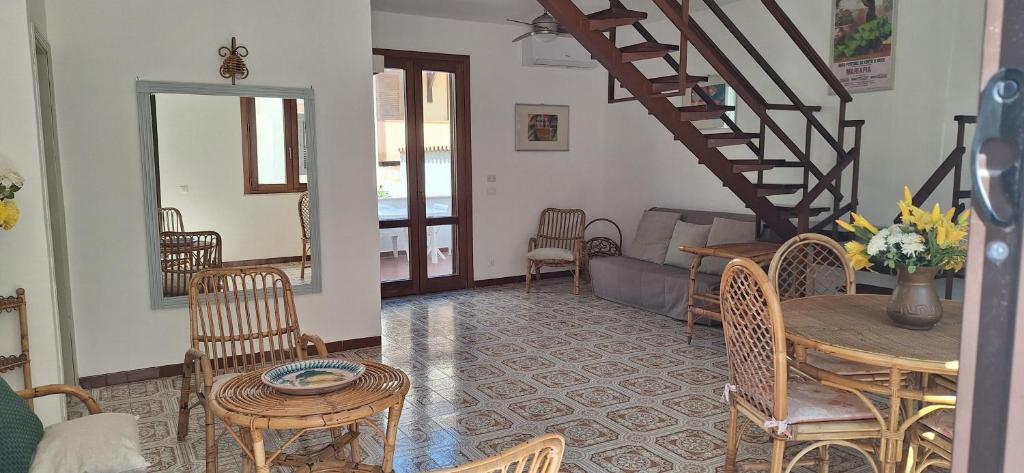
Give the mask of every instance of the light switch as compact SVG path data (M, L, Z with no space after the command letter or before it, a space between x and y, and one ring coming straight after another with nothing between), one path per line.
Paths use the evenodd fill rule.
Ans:
M496 182L496 175L492 174L488 174L490 175L487 175L487 182L492 183Z
M188 193L189 191L189 186L187 185L180 185L179 188L182 193Z

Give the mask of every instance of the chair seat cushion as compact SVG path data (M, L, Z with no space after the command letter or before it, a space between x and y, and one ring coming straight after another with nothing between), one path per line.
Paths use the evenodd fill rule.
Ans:
M47 427L38 448L29 473L108 473L143 472L149 463L141 456L140 439L136 420L133 415L121 413L100 413L63 422Z
M791 380L788 384L788 408L787 423L792 424L837 421L851 421L869 419L874 419L872 412L857 396L849 392L834 388L815 382L799 380Z
M563 248L537 248L527 253L528 259L535 260L544 260L548 261L552 260L565 261L574 261L574 256L572 252Z
M24 473L28 471L35 451L43 435L44 430L40 420L21 397L0 377L0 472L9 473Z
M850 376L869 375L886 374L889 372L884 368L845 360L815 351L808 351L806 359L807 364L836 374L842 376Z
M932 430L949 439L953 439L955 413L953 409L941 409L921 419L920 422L927 427Z

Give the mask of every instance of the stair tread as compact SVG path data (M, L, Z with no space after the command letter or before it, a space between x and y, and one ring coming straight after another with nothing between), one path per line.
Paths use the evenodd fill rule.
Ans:
M732 166L733 173L740 173L769 170L775 168L777 164L785 163L785 160L772 160L742 159L733 159L729 161Z
M620 26L627 26L647 18L647 12L637 11L621 8L610 8L587 15L590 28L596 30L604 30Z
M676 91L680 89L679 74L652 78L650 79L652 92L657 93ZM702 82L705 82L709 79L705 76L687 75L685 88L690 88Z
M756 187L766 189L798 189L798 190L803 188L803 184L789 184L767 183L760 184L755 184Z
M648 41L620 48L622 62L633 62L642 60L659 58L671 52L680 50L678 46Z
M729 132L725 133L718 133L706 134L704 135L706 146L713 147L719 147L745 144L754 139L760 136L756 133L750 133Z
M787 216L792 215L796 215L796 205L776 205L776 207L780 213ZM812 206L808 208L809 212L809 216L816 216L832 209L830 207L822 206Z

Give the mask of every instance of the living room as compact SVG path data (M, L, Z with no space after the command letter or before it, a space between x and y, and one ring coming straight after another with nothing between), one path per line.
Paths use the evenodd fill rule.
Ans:
M629 72L601 58L599 39L568 18L573 4L587 14L610 8L605 0L482 0L472 1L366 0L290 2L260 1L15 0L0 6L0 61L10 66L1 83L0 167L17 173L16 217L0 235L0 293L26 290L26 324L3 316L2 354L31 351L31 381L17 369L3 374L13 390L57 384L81 386L103 411L138 415L137 445L150 472L264 468L250 430L235 429L203 398L202 357L185 351L201 348L197 300L226 286L216 282L204 289L194 263L168 257L207 243L177 233L216 231L202 259L215 271L282 271L293 293L296 339L336 358L399 370L408 384L396 414L369 416L382 430L352 422L291 438L298 424L267 434L267 451L312 449L356 432L363 446L345 450L351 458L398 471L431 471L479 461L543 435L561 457L561 471L715 471L728 462L729 406L718 399L731 378L724 331L717 323L687 328L688 296L670 314L604 294L583 246L523 287L534 266L526 257L545 209L580 210L571 244L606 238L629 256L649 208L682 209L660 231L667 235L694 210L747 217L744 236L781 243L797 233L818 233L845 242L863 229L850 210L885 228L911 193L933 189L905 205L946 210L959 191L973 188L965 151L935 186L929 178L972 140L979 110L979 94L994 69L984 61L992 3L948 0L863 2L734 1L680 1L631 0L623 6L645 15L636 21L661 42L687 45L685 54L669 51L675 70L657 54L632 64L649 78L685 72L734 91L725 118L756 139L716 148L728 160L803 160L802 170L753 164L739 184L723 177L711 147L693 146L690 133L731 133L723 119L705 119L681 133L667 127L652 100L629 100ZM884 41L886 75L845 97L814 64L833 60L835 43L849 35L836 11L867 11L890 22L891 37ZM258 131L262 96L284 111L281 162L290 166L277 182L260 180L262 140L246 135L245 119ZM835 471L870 471L873 460L886 470L907 465L909 440L889 449L881 438L865 455L841 445L830 450ZM382 82L393 71L402 71L403 105L393 107L401 138L382 145ZM778 436L744 420L738 457L743 462L769 459ZM33 402L42 426L87 417L83 403L48 395ZM983 282L969 271L946 271L933 285L943 300L970 301ZM859 292L893 292L897 272L880 264L850 272L848 286ZM570 67L530 64L529 48L572 41L580 63ZM207 107L168 117L170 96L218 98L227 116L221 133ZM665 237L654 264L689 282L691 257L669 269L665 256L683 253ZM698 34L680 32L679 17L699 24L733 66L711 59ZM742 189L763 183L803 183L796 192L766 199ZM665 283L612 274L648 297L663 298ZM157 208L188 206L181 229L165 228ZM813 215L761 213L764 204L827 209ZM203 193L218 184L251 205L276 205L239 210L220 194ZM616 47L645 41L628 23L620 23ZM792 104L779 80L805 103L763 115L766 104ZM674 107L696 102L677 87L664 95ZM985 265L972 233L968 268ZM723 14L758 53L753 56L718 14ZM217 156L226 160L235 179L214 173ZM532 126L530 116L558 116L557 125ZM808 456L819 468L828 463L827 447ZM198 384L179 398L193 364ZM235 357L234 341L207 356ZM973 204L965 198L948 220L953 223ZM742 71L747 85L727 82L731 68ZM176 141L172 123L195 129ZM430 139L424 121L447 127ZM846 135L841 153L829 139ZM435 103L450 107L429 119ZM760 261L766 271L777 246ZM848 156L849 165L823 178ZM813 131L808 113L826 129ZM766 103L750 105L754 90ZM787 20L773 19L774 4Z

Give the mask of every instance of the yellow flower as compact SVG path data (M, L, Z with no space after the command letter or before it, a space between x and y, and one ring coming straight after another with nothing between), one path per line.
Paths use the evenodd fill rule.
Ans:
M967 209L959 215L957 221L958 225L965 226L969 224L969 219L971 214L971 210Z
M862 216L851 211L851 215L854 221L854 225L863 228L868 231L873 235L878 233L878 228L873 225L866 219Z
M852 254L849 255L850 264L854 270L870 269L873 265L866 253L861 252Z
M913 205L912 204L912 195L909 186L904 186L904 198L903 202L909 206Z
M866 253L866 247L863 243L853 240L846 242L844 246L848 254L851 255L858 253Z
M0 212L0 226L6 230L11 230L16 225L19 219L20 212L17 206L13 200L10 200L5 202L0 202L0 207L4 208Z
M856 230L854 226L849 223L841 219L835 221L840 227L848 231L854 233Z

